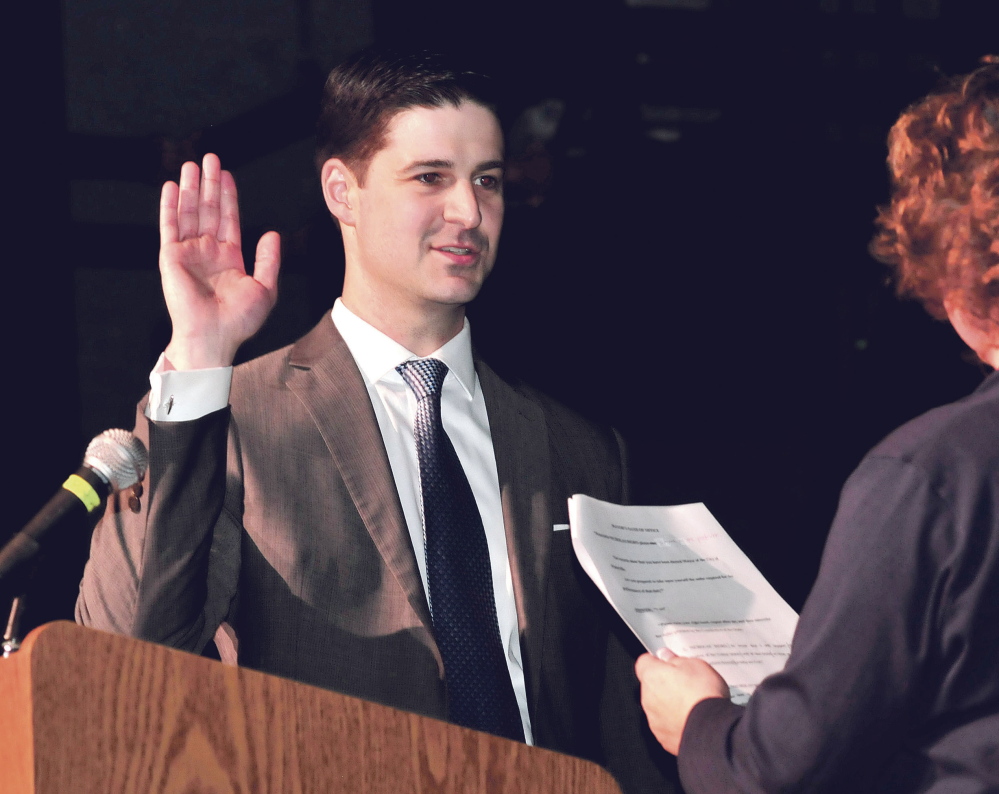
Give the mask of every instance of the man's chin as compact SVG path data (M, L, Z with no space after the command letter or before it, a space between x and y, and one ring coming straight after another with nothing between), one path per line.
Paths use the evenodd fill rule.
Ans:
M484 277L480 274L464 273L458 276L453 276L447 279L447 283L443 284L438 292L437 297L438 302L450 305L463 305L472 301L479 293L483 285Z
M444 295L435 296L431 301L440 306L447 307L460 308L472 302L478 294L478 290L459 293L451 293Z

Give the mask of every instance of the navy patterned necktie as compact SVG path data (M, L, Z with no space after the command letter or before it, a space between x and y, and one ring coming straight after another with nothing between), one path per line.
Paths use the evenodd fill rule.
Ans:
M418 399L414 427L419 465L423 508L429 600L435 638L443 658L450 720L460 725L517 740L524 741L522 721L513 690L498 627L487 542L480 515L468 481L441 421L441 387L449 368L437 358L408 361L396 368Z

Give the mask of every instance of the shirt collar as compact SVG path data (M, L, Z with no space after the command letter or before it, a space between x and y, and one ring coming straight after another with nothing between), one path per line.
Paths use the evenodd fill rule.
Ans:
M338 297L330 315L367 383L373 384L383 379L393 382L403 383L395 367L408 360L421 358L410 351L349 310ZM470 398L475 395L476 379L471 344L470 324L466 316L460 332L440 348L425 358L438 358L448 366L449 374L455 377Z

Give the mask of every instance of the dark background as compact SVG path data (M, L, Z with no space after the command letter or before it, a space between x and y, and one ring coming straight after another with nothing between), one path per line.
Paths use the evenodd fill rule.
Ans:
M899 423L968 392L982 379L950 328L893 297L884 269L866 254L876 205L887 200L884 135L900 110L934 86L938 75L970 71L982 54L999 50L994 2L983 0L680 0L561 3L545 0L495 2L262 0L229 3L188 0L69 0L19 9L9 28L19 45L4 97L8 132L5 260L8 352L4 412L11 428L7 535L19 529L79 464L88 439L109 426L131 427L148 372L170 333L156 274L158 187L188 158L215 150L240 184L246 244L271 227L283 233L285 258L278 309L244 358L287 343L312 326L338 295L343 256L311 166L311 135L321 78L337 59L372 41L455 50L500 79L511 160L507 218L496 272L470 313L479 350L504 374L522 377L594 419L616 425L631 445L636 502L704 502L796 609L810 588L840 485L868 448ZM55 539L31 586L27 626L70 615L88 543L86 526Z

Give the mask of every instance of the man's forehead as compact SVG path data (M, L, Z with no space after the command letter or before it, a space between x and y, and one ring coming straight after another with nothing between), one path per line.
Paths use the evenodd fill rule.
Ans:
M398 111L386 125L384 145L374 157L393 161L396 166L401 162L439 162L470 158L480 162L503 160L503 139L498 120L492 110L477 103L465 101L458 105L447 105L439 107L415 106Z

